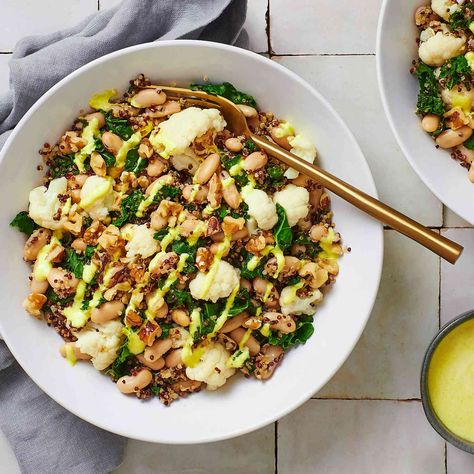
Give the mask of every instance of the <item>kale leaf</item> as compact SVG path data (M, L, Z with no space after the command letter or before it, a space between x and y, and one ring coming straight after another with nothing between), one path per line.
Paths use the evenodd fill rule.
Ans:
M20 211L10 223L10 226L15 227L21 232L29 236L32 234L36 227L35 222L31 219L26 211Z
M81 279L83 274L84 265L90 262L91 255L90 248L92 248L92 255L95 248L91 247L87 247L86 251L84 255L80 255L76 253L74 249L70 248L66 250L66 257L64 263L64 267L73 273L77 278Z
M122 201L121 206L121 216L116 218L112 222L112 224L118 227L120 227L135 218L135 215L141 202L143 199L143 194L141 190L135 190Z
M79 170L74 162L74 157L73 153L68 155L58 155L53 158L50 164L50 174L53 179L65 176L70 173L74 175L79 174Z
M231 317L241 313L246 310L249 306L250 301L250 297L247 289L241 287L234 300L234 302L229 312L229 316Z
M163 200L169 198L174 198L180 196L182 192L180 188L176 186L168 185L163 185L162 187L157 193L154 197L153 202L154 204L158 204Z
M281 205L277 203L276 205L276 209L278 217L278 221L276 227L275 234L274 232L276 243L280 249L284 250L291 246L293 237L291 229L289 225L285 210Z
M421 62L417 66L415 75L418 79L420 88L417 103L417 112L421 114L432 113L438 115L443 115L444 109L444 105L439 93L437 81L432 68Z
M280 346L285 350L291 347L296 345L303 344L311 337L314 332L313 318L310 315L305 317L300 317L297 322L297 326L296 330L292 333L286 334L281 334L275 331L271 331L268 341L271 345L276 345Z
M244 146L249 152L253 152L257 150L257 147L255 143L250 139L249 139L245 141Z
M161 339L165 339L168 338L170 329L173 327L172 323L161 323L160 326L162 330L162 332L159 338Z
M245 93L237 90L230 82L225 82L221 84L191 84L191 90L201 90L209 94L214 95L218 95L228 99L236 104L242 104L251 106L256 108L256 101L252 96Z
M233 166L238 164L241 160L242 158L243 157L239 154L236 155L231 157L227 156L223 156L221 160L222 161L222 165L226 170L230 170Z
M446 79L445 85L448 89L452 89L455 85L464 84L469 91L471 87L471 69L465 57L462 55L453 58L449 60L441 67L438 79L440 80Z
M114 155L106 150L101 139L96 137L95 142L95 151L96 151L101 155L104 160L107 167L111 167L115 165L116 161L116 159Z
M119 136L124 140L128 140L133 133L133 131L127 119L123 118L115 118L111 111L105 112L105 129Z
M132 172L138 175L147 165L147 161L141 158L138 153L138 149L135 148L130 150L127 154L124 169L126 171Z
M74 295L71 295L65 298L61 298L56 294L52 288L53 287L48 287L48 288L45 295L47 297L48 301L54 304L58 304L64 307L65 306L69 304L74 298Z
M119 350L119 354L111 366L106 370L106 374L112 376L113 379L116 380L125 375L129 373L131 366L130 362L133 357L133 355L128 348L126 340Z

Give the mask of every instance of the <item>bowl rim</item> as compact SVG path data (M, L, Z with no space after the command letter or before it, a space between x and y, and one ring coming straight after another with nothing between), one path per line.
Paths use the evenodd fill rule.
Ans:
M381 98L385 114L388 120L392 132L396 139L398 144L407 160L417 175L432 193L447 207L460 217L474 226L474 221L472 215L468 215L463 209L458 209L456 198L451 196L442 189L432 185L431 181L419 167L416 159L414 159L409 149L405 144L400 134L396 125L396 121L388 104L388 94L387 89L382 71L382 44L385 26L387 19L386 13L388 8L388 4L393 0L383 0L378 19L376 38L376 52L375 56L376 64L376 71L379 94Z
M460 314L440 328L430 343L425 353L422 364L420 376L420 390L423 409L426 417L431 425L439 435L451 444L458 448L471 454L474 454L474 443L464 439L447 428L437 415L432 406L429 395L428 382L428 374L431 361L435 351L443 339L456 328L467 321L474 319L474 309Z
M39 388L64 408L78 417L102 429L130 438L142 441L166 444L199 444L229 439L252 432L268 425L292 412L312 397L317 391L321 390L340 368L350 355L366 327L372 312L379 289L383 265L384 249L384 238L383 227L380 223L374 231L374 236L379 245L378 253L375 257L374 286L372 293L367 295L368 310L364 320L357 332L354 331L353 343L346 347L345 354L319 387L307 391L294 398L292 403L255 423L245 428L236 429L221 435L204 436L198 440L194 439L187 439L168 441L163 438L150 437L145 434L137 435L111 429L102 422L94 419L85 413L80 413L76 407L64 400L60 401L52 396L48 387L38 381L35 374L29 373L22 364L22 357L17 352L8 335L2 330L2 322L0 318L0 332L7 346L21 367ZM353 144L354 148L359 150L363 159L360 164L366 176L367 182L366 192L378 199L378 194L372 173L363 153L357 141L348 126L335 109L314 87L295 73L277 62L251 51L234 46L209 41L195 40L164 40L162 41L143 43L118 50L100 57L84 65L67 75L39 98L30 108L21 119L10 134L0 152L0 166L7 154L11 144L21 131L23 125L43 103L66 83L99 64L122 55L145 49L152 49L176 45L196 47L206 47L228 51L232 51L244 56L249 56L261 63L271 62L272 67L291 77L291 79L315 95L320 102L331 111L338 124Z

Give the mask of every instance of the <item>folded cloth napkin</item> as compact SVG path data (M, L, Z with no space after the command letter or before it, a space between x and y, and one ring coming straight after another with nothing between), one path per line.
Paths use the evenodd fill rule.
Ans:
M25 38L18 43L10 63L10 90L6 96L0 98L0 149L10 131L38 98L62 78L79 67L103 55L128 46L163 39L187 38L232 43L238 42L245 47L245 33L242 29L246 13L246 0L126 0L120 6L94 15L73 28L52 34ZM69 413L46 395L32 382L15 361L5 344L0 340L0 427L13 447L22 472L40 474L82 474L110 472L121 463L126 439L95 427Z

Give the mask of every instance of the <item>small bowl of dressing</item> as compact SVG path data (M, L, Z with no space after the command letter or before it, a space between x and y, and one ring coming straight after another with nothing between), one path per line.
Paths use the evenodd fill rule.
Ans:
M424 357L421 375L421 396L425 414L433 428L447 441L458 448L474 455L474 309L460 315L441 328L430 344Z

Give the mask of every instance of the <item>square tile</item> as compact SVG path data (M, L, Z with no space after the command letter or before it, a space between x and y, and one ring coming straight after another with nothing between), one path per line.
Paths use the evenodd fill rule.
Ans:
M445 206L443 204L443 226L446 227L472 227L469 223L460 217L452 211Z
M11 54L0 54L0 94L6 93L9 88L9 68L8 64L11 57Z
M356 398L377 398L406 399L419 398L419 379L422 360L427 346L438 329L438 312L439 258L395 231L384 231L385 244L384 267L379 292L371 317L365 330L350 357L329 383L318 393L317 397Z
M473 455L458 449L448 443L447 446L447 474L472 474L474 471L474 457Z
M445 474L443 441L426 421L420 402L365 401L343 400L311 400L292 414L281 420L278 425L278 474L384 474L417 473Z
M67 28L76 24L89 15L97 11L97 0L69 0L65 1L51 0L2 0L1 4L0 27L0 51L13 51L14 46L18 40L25 36L49 33Z
M266 29L266 16L269 0L248 0L247 7L247 15L244 27L246 29L249 36L249 49L256 52L268 52L268 43Z
M471 289L474 278L474 266L472 262L474 261L474 228L454 229L441 230L443 235L459 243L464 246L464 251L455 266L443 261L441 265L441 289L440 308L441 324L443 325L461 313L470 310L474 309L474 294Z
M375 40L377 23L381 0L366 0L356 7L354 3L347 0L338 1L328 0L271 0L270 10L271 43L273 51L277 54L367 54L375 52Z
M375 58L370 56L358 56L314 57L289 57L277 58L278 62L292 70L308 81L312 85L330 102L346 122L355 136L371 168L381 200L425 225L442 226L442 206L440 202L419 179L400 150L392 134L378 94L375 67Z
M255 474L273 474L275 469L274 452L274 425L270 425L253 433L229 440L215 443L200 445L177 446L148 443L130 440L126 449L125 461L114 473L119 474L153 474L158 472L162 474L179 474L183 473L202 474L240 474L244 472Z

